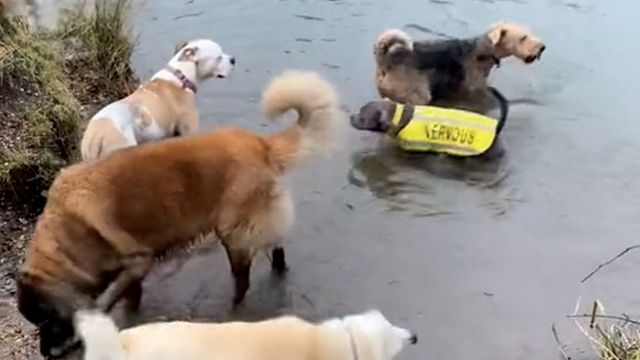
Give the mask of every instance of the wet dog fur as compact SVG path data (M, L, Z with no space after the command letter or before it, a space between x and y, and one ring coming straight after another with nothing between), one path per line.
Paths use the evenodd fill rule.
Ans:
M518 24L501 21L494 24L482 35L466 39L432 40L414 41L408 33L398 29L386 30L380 35L374 46L374 55L376 63L375 82L380 96L396 102L418 105L431 105L463 108L469 110L477 110L472 103L478 96L481 100L488 95L496 95L488 91L487 79L492 69L500 64L502 59L512 56L519 58L526 63L531 63L539 58L547 46L529 30ZM479 111L486 112L487 108Z
M376 309L362 313L313 323L293 316L287 316L256 322L202 323L176 322L151 323L124 330L119 332L113 321L106 315L92 311L79 311L75 317L75 324L85 346L84 360L139 360L164 359L169 360L205 358L284 360L290 359L379 360L391 360L407 345L417 343L418 337L410 331L393 325Z
M263 95L263 106L267 116L274 117L295 108L299 115L297 123L280 132L264 136L240 128L227 128L201 134L145 144L118 151L98 160L74 165L63 170L49 189L47 203L37 222L18 281L18 308L24 317L39 328L41 353L47 356L60 356L77 343L72 324L72 316L77 309L96 308L107 313L120 300L134 310L138 306L141 295L141 283L157 258L172 250L188 247L200 234L214 232L225 247L235 281L234 304L241 303L248 288L252 259L257 252L272 251L272 270L283 274L287 269L282 243L294 220L293 204L283 177L287 170L303 161L331 151L340 124L346 123L333 87L316 73L288 72L272 80Z
M151 141L163 140L170 137L194 134L198 127L199 119L195 98L198 84L210 78L226 78L234 68L236 61L234 57L223 52L221 46L209 39L198 39L181 43L176 46L174 55L165 67L154 74L150 80L142 85L134 92L125 98L112 103L100 110L90 119L81 141L81 153L83 160L93 160L106 155L113 151Z

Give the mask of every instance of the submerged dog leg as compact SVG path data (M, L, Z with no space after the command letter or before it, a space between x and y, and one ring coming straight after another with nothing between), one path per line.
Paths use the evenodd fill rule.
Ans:
M104 312L109 312L117 301L122 297L125 292L141 282L151 268L153 261L153 257L150 252L146 252L133 255L127 255L123 261L124 268L118 276L96 300L96 306Z
M282 275L288 271L288 267L286 261L284 248L279 246L280 247L275 247L272 251L272 257L271 261L272 271L276 272L277 274Z
M235 295L233 301L234 305L240 304L244 299L246 293L250 285L250 269L252 260L251 255L248 251L241 249L232 249L225 245L235 282Z

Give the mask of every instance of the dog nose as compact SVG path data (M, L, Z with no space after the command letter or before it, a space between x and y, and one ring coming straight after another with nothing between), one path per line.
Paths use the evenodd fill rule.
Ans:
M418 341L418 336L415 334L414 334L410 337L409 342L412 346L413 345L417 343Z
M236 59L235 57L231 57L230 60L231 65L235 65L236 63Z
M542 46L539 51L539 54L543 54L541 53L544 52L546 48L546 45L542 45Z

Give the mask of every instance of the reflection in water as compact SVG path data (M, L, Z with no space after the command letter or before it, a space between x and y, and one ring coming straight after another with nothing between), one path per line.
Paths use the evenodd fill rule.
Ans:
M492 159L474 158L460 158L438 154L412 154L402 151L389 141L384 141L377 149L355 152L352 157L352 166L348 173L348 181L355 186L368 189L375 197L383 200L390 211L404 211L418 217L424 217L453 214L457 212L454 208L453 199L447 199L450 189L440 180L452 180L460 185L470 186L480 193L488 192L494 195L504 195L503 191L507 189L504 185L510 174L507 157L504 153ZM489 196L490 199L481 201L481 205L493 209L500 215L507 211L504 204L517 201L511 190L508 196Z

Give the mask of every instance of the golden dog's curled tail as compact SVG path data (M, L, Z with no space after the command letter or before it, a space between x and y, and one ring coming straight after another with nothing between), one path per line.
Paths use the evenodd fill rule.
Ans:
M410 35L404 31L399 29L388 29L380 34L374 46L374 54L378 63L383 63L389 59L390 57L403 52L411 52L413 49L413 41Z
M118 339L119 331L113 320L106 314L93 310L82 310L75 313L74 318L74 324L76 331L80 336L84 344L85 351L84 360L126 360L126 354Z
M286 130L271 135L267 139L271 149L272 161L282 170L316 156L326 155L336 148L341 134L340 127L346 123L346 119L339 107L338 96L332 85L318 74L313 72L288 71L273 79L263 94L262 103L265 114L270 118L274 118L292 109L296 110L298 114L297 123Z

